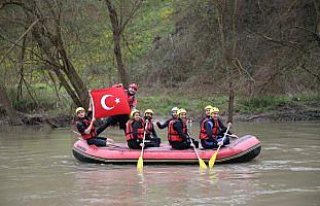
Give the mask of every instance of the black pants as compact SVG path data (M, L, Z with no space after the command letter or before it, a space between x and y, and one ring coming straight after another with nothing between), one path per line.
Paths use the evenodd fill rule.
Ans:
M216 148L218 147L217 142L216 140L212 139L202 139L201 142L202 147L205 149L211 149Z
M225 145L230 144L230 138L227 136L226 136L223 141L223 145ZM223 137L224 136L218 136L217 139L218 142L222 141Z
M87 140L88 145L95 145L99 147L101 147L106 146L107 140L107 138L101 137L94 137Z
M144 141L141 139L130 139L132 140L127 140L128 146L131 149L141 149L143 148L139 145ZM158 142L156 142L152 140L145 140L145 144L144 148L151 147L159 147L160 145L160 143Z
M120 129L121 129L125 130L126 126L126 122L129 120L129 116L127 115L116 115L108 117L104 125L105 127L106 128L110 126L116 126L118 124Z
M191 141L188 139L181 142L173 141L170 142L170 146L171 145L173 149L182 150L192 148L191 143L192 140L196 148L200 147L199 146L199 142L196 140L192 138L191 137Z
M204 140L201 140L201 144L204 149L210 149L217 148L219 147L218 142L222 141L223 137L224 136L219 136L218 135L217 140L212 140L208 139ZM229 137L226 136L224 140L223 141L223 145L231 144L230 143L230 141Z
M150 147L160 147L161 141L162 140L158 137L152 136L153 135L148 135L146 134L145 140L146 140L145 144L146 142L149 146Z

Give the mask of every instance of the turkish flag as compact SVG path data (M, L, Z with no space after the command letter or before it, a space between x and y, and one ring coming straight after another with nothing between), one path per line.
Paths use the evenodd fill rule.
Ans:
M130 108L128 102L128 98L123 88L105 88L101 89L95 89L90 92L93 102L93 114L95 118L101 118L114 115L125 114L130 114Z

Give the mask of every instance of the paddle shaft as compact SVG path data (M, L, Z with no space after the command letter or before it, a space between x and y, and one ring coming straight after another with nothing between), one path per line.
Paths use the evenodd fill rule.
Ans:
M218 149L214 152L209 161L209 168L211 169L213 167L216 160L217 155L220 149L220 148L222 145L227 133L228 133L229 130L231 126L231 123L229 123L226 131L224 134L223 138L222 139L222 144L219 145Z
M222 139L222 145L225 138L226 138L227 134L228 133L231 126L231 123L228 123L227 129L225 133L224 134L223 138ZM221 145L217 148L219 149ZM217 149L217 151L218 151L218 150Z
M146 125L145 126L143 140L142 144L142 148L140 156L140 158L142 158L144 150L144 145L145 147L144 142L145 144L146 130L147 126L149 122L150 121L146 120Z
M197 158L199 162L199 165L200 169L206 169L207 167L206 163L201 159L194 143L192 139L189 137L190 139L190 145L192 146ZM188 136L189 136L189 135L187 132Z
M194 151L196 155L199 160L201 159L195 146L191 138L190 137L191 145L192 146Z

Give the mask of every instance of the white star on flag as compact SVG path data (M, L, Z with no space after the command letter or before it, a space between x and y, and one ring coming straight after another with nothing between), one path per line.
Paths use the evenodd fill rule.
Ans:
M118 98L116 98L115 101L118 105L120 103L120 99Z

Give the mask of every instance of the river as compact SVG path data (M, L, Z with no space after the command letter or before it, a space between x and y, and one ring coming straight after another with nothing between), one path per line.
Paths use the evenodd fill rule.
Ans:
M54 130L44 127L38 129L17 127L11 128L2 128L0 132L0 206L30 205L34 206L53 205L61 206L70 205L88 205L92 206L105 205L217 205L247 205L258 206L262 205L301 206L315 206L320 204L320 122L247 123L234 123L233 131L239 135L252 134L258 137L262 143L262 150L258 158L248 163L236 164L217 164L212 171L200 171L198 165L145 165L143 174L136 173L136 165L113 165L81 163L72 156L71 148L75 138L69 129L58 129ZM120 132L114 129L109 131L109 135L114 136L117 141L125 141ZM197 134L196 127L192 133Z

